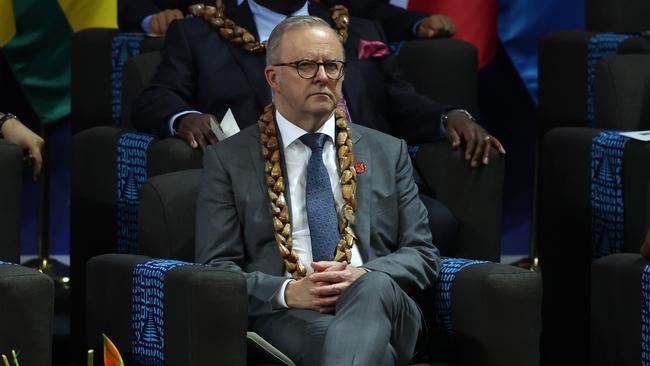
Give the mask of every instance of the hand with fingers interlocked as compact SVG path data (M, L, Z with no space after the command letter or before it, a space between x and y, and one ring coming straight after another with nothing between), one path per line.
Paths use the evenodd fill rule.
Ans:
M362 268L348 265L347 262L328 261L312 262L312 267L315 271L300 280L290 282L287 286L285 293L285 298L287 305L291 308L302 308L309 309L323 313L332 314L335 312L336 303L341 294L355 281L368 271Z

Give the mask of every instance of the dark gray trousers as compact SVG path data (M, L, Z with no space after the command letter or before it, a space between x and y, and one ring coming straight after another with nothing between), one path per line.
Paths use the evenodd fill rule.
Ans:
M406 365L413 356L418 338L424 327L424 322L422 314L416 303L385 273L374 271L362 276L343 293L337 302L335 315L321 314L311 310L290 309L252 319L251 328L299 365L345 366L350 365Z

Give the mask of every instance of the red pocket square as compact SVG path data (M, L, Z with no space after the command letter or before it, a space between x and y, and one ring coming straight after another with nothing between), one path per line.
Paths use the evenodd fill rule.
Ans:
M386 56L391 53L386 44L380 41L372 41L360 40L360 47L358 53L358 59L362 60L370 58L378 58Z

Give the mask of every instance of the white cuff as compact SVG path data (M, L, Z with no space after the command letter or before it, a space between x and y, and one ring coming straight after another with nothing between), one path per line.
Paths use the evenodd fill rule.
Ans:
M287 286L289 282L293 281L293 279L289 278L282 284L282 285L280 289L278 290L274 296L271 301L273 310L274 309L285 309L289 308L285 300L285 291Z
M196 114L202 114L201 112L194 110L189 110L187 111L183 111L176 114L171 117L168 122L169 130L172 136L174 136L178 133L173 128L175 120L179 117L183 116L184 115L193 113Z

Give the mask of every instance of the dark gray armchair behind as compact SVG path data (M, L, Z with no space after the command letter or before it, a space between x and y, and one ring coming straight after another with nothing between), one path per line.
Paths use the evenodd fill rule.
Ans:
M22 150L18 145L11 144L4 140L0 139L0 171L2 175L0 183L0 261L4 260L9 262L18 263L20 254L20 225L22 194Z

